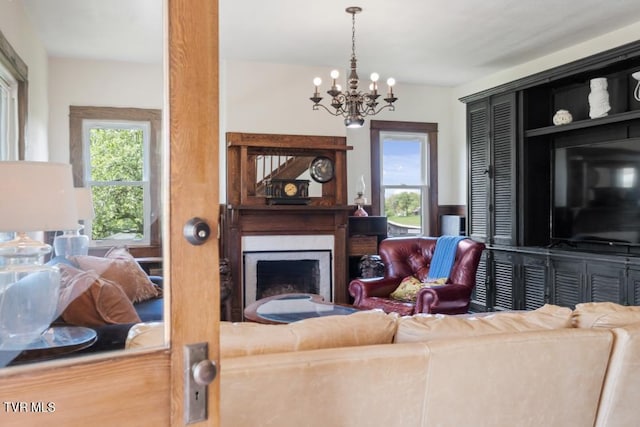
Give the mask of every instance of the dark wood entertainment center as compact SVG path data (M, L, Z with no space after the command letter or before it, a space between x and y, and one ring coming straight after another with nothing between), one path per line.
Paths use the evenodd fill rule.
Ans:
M563 173L554 162L566 147L618 144L640 151L640 103L632 95L637 82L631 75L640 70L640 42L635 42L462 98L467 105L467 129L469 170L468 235L488 245L479 267L472 308L481 311L516 309L535 309L547 303L570 307L582 302L609 301L627 305L640 305L640 247L637 241L625 243L616 239L589 237L582 240L561 229L560 215L571 215L590 208L584 201L582 206L566 205L564 212L554 192L554 177ZM589 115L590 79L606 77L611 108L607 116L591 119ZM588 186L589 177L568 185L568 189L579 188L586 194L601 193L607 197L619 187ZM640 178L640 162L627 157L624 162L636 189ZM573 123L553 126L553 115L560 109L568 110L573 115ZM627 222L628 235L637 235L640 231L635 218L618 216L618 222ZM640 195L627 190L626 202L634 213L640 207ZM568 180L577 178L567 171ZM565 198L576 198L574 193Z

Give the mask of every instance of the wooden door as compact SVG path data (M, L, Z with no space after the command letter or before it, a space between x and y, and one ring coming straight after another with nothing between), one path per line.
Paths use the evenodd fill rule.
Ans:
M0 426L154 426L183 425L183 345L206 341L209 345L209 358L218 361L219 300L218 247L215 237L218 221L218 138L218 4L216 0L168 0L168 15L169 59L168 68L169 110L165 115L170 145L165 147L170 154L167 171L162 178L169 190L164 192L164 236L165 276L169 277L169 289L165 294L166 306L165 315L170 345L165 348L94 356L50 362L0 370L0 398L3 402L53 402L55 411L42 413L7 411L5 403L0 406ZM182 236L183 225L195 215L208 221L214 236L201 246L192 246ZM219 381L215 380L209 387L209 421L193 425L218 426Z

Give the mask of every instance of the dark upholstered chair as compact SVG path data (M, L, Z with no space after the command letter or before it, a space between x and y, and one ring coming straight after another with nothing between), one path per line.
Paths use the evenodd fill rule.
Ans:
M385 239L380 243L379 253L385 268L384 277L372 279L355 279L349 283L349 292L354 298L354 306L360 309L381 309L387 312L396 312L402 315L410 315L416 313L462 314L468 311L472 291L475 286L477 269L481 255L486 245L469 239L462 240L458 243L454 263L446 286L419 289L415 303L393 300L390 295L405 277L414 276L421 280L425 280L428 274L437 239L428 237L399 237Z

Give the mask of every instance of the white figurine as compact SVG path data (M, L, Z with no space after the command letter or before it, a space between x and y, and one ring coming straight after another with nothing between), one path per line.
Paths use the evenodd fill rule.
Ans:
M595 78L590 81L591 91L588 97L590 109L589 115L591 119L595 118L607 116L608 112L611 108L609 102L609 95L607 89L607 78Z

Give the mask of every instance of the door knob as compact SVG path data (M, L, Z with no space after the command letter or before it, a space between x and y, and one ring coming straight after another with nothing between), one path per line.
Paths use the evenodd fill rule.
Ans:
M204 386L209 385L215 378L217 374L217 367L214 361L206 359L197 363L192 366L192 373L194 381L198 384Z
M183 229L183 234L186 239L190 243L194 245L200 245L206 242L211 234L211 230L209 226L206 221L198 217L194 217L188 221L185 225Z

